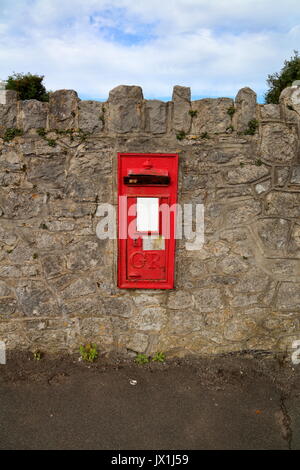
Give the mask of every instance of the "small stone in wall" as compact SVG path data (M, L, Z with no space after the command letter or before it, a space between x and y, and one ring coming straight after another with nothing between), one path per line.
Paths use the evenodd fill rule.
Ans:
M126 335L121 334L119 340L119 347L128 349L137 353L144 353L148 347L149 339L147 335L142 333L134 333L132 334L124 334Z
M294 167L293 166L291 178L291 183L296 185L300 185L300 165L298 165Z
M240 89L236 96L235 101L235 105L236 111L233 117L233 125L238 132L245 132L249 126L249 122L256 119L256 107L257 95L250 87L245 87Z
M263 120L280 120L280 106L277 104L265 104L267 105L262 105L260 108L261 112L261 116Z
M300 283L288 282L282 282L279 288L277 298L277 304L280 309L290 309L294 308L299 309L300 301Z
M255 191L258 193L256 194L261 194L266 192L270 190L271 188L271 182L270 180L266 180L266 181L259 183L255 185Z
M227 210L226 219L227 225L230 227L234 227L241 224L246 224L250 223L253 218L261 212L261 206L260 202L254 199L247 200L241 201L237 204L237 203L228 206Z
M202 289L194 289L195 309L201 312L212 312L216 310L221 309L224 307L220 289L215 288L206 288Z
M271 162L286 163L291 161L295 158L297 150L297 134L295 129L280 123L263 125L262 132L261 151L261 155L264 160Z
M167 319L166 311L164 308L156 306L158 307L149 307L141 309L138 314L132 317L129 322L129 327L146 331L158 331L162 329L166 325Z
M267 166L264 165L258 166L254 164L247 164L233 169L229 169L225 175L226 179L231 184L239 184L244 183L253 182L260 179L269 174L270 170Z
M49 106L50 104L33 99L31 100L25 100L19 102L19 114L18 119L20 119L21 127L26 133L30 129L46 128L47 122L47 117Z
M78 127L76 122L76 118L78 113L78 96L75 90L63 90L58 90L50 94L49 105L49 125L50 129L56 129L63 130L70 129Z
M273 191L266 195L266 213L269 215L277 215L287 217L300 217L300 193L291 193L285 192Z
M86 132L95 132L100 131L104 128L105 117L104 106L101 102L86 100L88 101L79 101L79 128Z
M109 94L108 105L108 115L107 126L109 131L120 133L134 132L142 129L142 113L143 95L141 87L120 85L111 90Z
M275 167L275 185L281 187L283 187L286 183L288 181L288 177L290 172L290 167Z
M186 133L189 132L191 124L191 116L189 112L191 108L191 102L190 104L191 96L191 91L189 87L178 86L174 86L173 91L172 99L173 103L173 127L176 132L182 132Z
M157 100L148 100L145 102L146 124L146 131L151 132L155 134L161 134L166 132L167 127L167 103Z
M289 233L290 227L290 222L284 219L278 218L265 218L257 221L255 225L259 237L263 245L265 250L269 250L273 251L278 252L278 250L285 250L287 247Z

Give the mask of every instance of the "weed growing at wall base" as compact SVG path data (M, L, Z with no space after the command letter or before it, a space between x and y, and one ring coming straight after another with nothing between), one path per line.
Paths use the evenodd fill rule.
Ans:
M97 359L98 355L97 347L95 344L89 343L85 345L81 345L79 349L81 356L82 360L89 362L93 362Z
M149 363L149 357L147 355L139 353L135 358L135 362L140 365L143 365Z
M5 365L6 363L6 346L4 341L0 341L0 365Z

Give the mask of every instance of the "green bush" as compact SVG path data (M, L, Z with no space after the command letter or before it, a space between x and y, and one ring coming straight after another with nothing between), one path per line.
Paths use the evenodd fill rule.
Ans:
M15 73L7 78L6 90L13 90L19 92L19 100L24 100L35 99L44 102L49 101L49 94L46 89L42 82L43 82L44 76L35 75L30 73L25 74L21 73Z
M268 76L267 82L269 89L265 95L265 102L269 104L271 103L278 104L280 95L283 89L287 87L292 85L295 80L300 80L300 58L298 54L298 51L294 51L294 56L291 57L290 60L286 60L283 67L279 73L275 73Z

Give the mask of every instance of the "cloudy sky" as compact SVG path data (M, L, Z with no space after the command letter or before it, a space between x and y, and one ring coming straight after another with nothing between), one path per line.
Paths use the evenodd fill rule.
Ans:
M234 97L240 87L249 86L257 92L261 101L266 90L266 76L281 69L284 60L292 55L294 49L300 49L300 15L299 0L175 0L0 0L0 78L4 79L13 72L29 72L45 75L46 88L53 90L64 88L75 89L82 99L107 99L109 90L120 84L134 84L142 86L145 98L170 99L174 84L191 86L193 98L223 96Z

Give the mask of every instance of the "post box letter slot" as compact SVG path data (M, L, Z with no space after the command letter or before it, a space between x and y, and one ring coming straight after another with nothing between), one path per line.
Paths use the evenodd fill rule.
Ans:
M124 184L131 186L168 186L170 183L170 177L166 175L144 174L131 174L127 176L124 176Z

